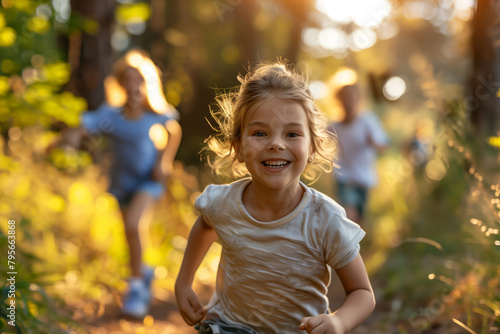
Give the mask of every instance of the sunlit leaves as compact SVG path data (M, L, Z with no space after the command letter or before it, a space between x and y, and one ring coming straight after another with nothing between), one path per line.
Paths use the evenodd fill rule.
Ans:
M16 40L17 35L14 29L10 27L6 26L6 21L5 17L1 12L0 15L0 46L6 47L9 46L13 45Z
M151 14L151 10L149 5L145 3L137 3L135 4L123 4L118 7L116 11L116 17L118 21L123 24L128 24L139 23L144 22L148 20Z
M499 148L500 148L500 136L493 136L488 138L488 144L494 147Z
M74 182L71 186L69 190L69 194L68 198L70 202L71 203L79 205L86 205L91 204L93 200L92 195L88 187L83 183L79 182Z
M47 18L43 16L37 16L30 18L27 23L27 26L28 30L39 34L42 34L46 32L50 29L50 24Z
M59 85L66 83L68 81L70 74L70 69L69 64L60 62L56 63L50 64L44 67L44 76L47 81L54 84Z
M11 6L16 9L20 11L24 12L28 14L33 14L35 11L36 7L36 3L35 1L25 0L7 0L9 1L5 1L8 5L5 7L9 7ZM4 4L4 1L2 1L2 4Z
M17 36L15 30L10 27L6 27L1 30L0 31L0 46L5 47L12 46L16 40Z
M55 167L65 171L74 172L79 170L90 165L92 161L90 155L86 152L81 152L73 149L57 148L50 152L50 156L49 157L52 163ZM79 202L78 201L79 196L84 193L79 191L80 188L75 188L73 194L73 198L75 202Z
M10 90L10 86L8 82L8 77L2 76L0 76L0 95L4 95Z

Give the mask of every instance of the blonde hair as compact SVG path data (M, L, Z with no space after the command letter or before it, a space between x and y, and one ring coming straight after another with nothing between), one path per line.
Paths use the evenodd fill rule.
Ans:
M104 80L106 100L109 105L116 107L121 107L126 103L127 95L125 90L122 84L125 71L129 68L137 69L144 81L146 98L145 101L145 107L156 113L161 114L169 112L173 112L174 109L170 107L164 95L162 83L160 77L160 71L149 57L146 52L138 49L132 49L114 63L113 68L113 74Z
M284 62L280 61L272 64L258 64L255 69L251 69L244 77L239 74L238 79L241 84L239 88L231 92L219 95L216 99L217 108L210 111L217 124L217 128L213 127L219 134L209 137L206 141L209 150L213 152L216 156L208 157L208 162L217 175L228 175L237 178L250 174L244 164L237 160L235 149L235 145L241 142L242 129L249 110L253 107L274 97L287 101L296 102L300 104L306 112L311 138L314 157L313 161L308 163L303 175L307 180L316 181L320 171L331 172L333 164L332 160L336 149L336 136L327 131L327 123L325 115L319 110L308 87L307 81L303 75L292 69Z

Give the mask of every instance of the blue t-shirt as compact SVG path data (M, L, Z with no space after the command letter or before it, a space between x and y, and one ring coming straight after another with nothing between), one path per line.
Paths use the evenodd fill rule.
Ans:
M87 112L82 115L81 124L90 135L105 136L109 138L112 146L113 157L113 161L110 172L110 183L109 192L118 197L129 192L133 192L139 188L141 183L147 181L151 181L151 174L157 159L158 151L155 146L149 135L150 129L153 125L158 124L164 125L168 120L175 119L176 115L159 114L147 111L139 119L127 119L123 116L121 108L113 108L103 103L99 109L93 112Z

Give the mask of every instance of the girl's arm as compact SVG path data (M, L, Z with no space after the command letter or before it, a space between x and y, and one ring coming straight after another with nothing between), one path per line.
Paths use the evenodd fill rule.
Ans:
M384 142L384 144L380 144L375 141L371 135L368 136L368 141L369 145L373 147L378 154L382 154L386 150L387 146Z
M80 127L75 128L67 128L61 131L61 132L57 139L46 148L47 153L57 147L63 147L68 146L74 148L79 148L82 139L86 134L84 128Z
M375 300L372 288L361 256L359 254L356 258L344 267L335 270L342 284L346 294L346 299L340 308L332 314L327 314L304 318L301 322L300 329L310 333L344 334L352 330L361 324L372 312L375 306Z
M167 145L164 150L160 152L159 157L154 168L152 178L158 181L161 181L170 175L172 170L173 162L181 141L182 134L182 130L178 122L174 120L170 120L166 122L165 127L168 134L168 138Z
M213 242L217 241L217 236L213 228L207 224L202 216L199 216L190 233L181 268L175 284L175 294L180 313L188 325L193 325L201 321L205 317L205 312L200 302L198 297L192 288L195 273Z

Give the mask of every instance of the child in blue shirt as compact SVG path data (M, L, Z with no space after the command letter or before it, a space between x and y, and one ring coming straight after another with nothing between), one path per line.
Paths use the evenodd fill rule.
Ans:
M113 157L109 175L110 183L108 191L116 197L122 214L130 257L130 269L129 288L123 303L123 314L139 318L147 315L150 299L150 285L154 274L152 268L142 265L142 251L140 237L141 226L146 223L144 217L153 204L165 191L165 179L170 175L173 161L181 140L181 129L177 121L178 113L165 99L158 71L151 59L142 51L132 49L115 63L113 69L113 76L107 78L105 82L107 103L94 112L87 112L82 115L80 128L67 129L63 132L60 140L55 145L65 144L77 147L83 135L96 135L108 137L112 147Z

